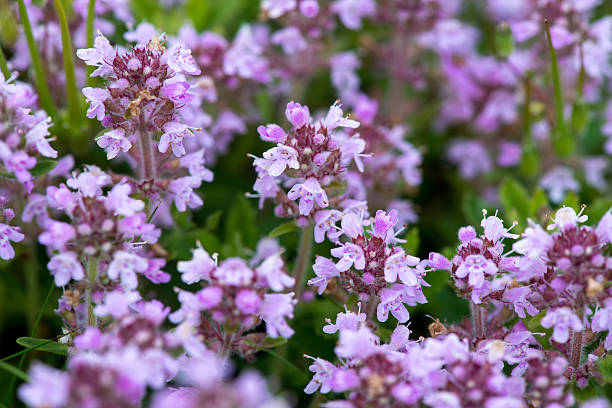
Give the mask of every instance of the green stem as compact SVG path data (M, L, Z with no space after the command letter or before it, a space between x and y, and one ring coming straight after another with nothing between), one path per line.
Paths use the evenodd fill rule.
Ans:
M94 36L95 8L96 0L89 0L88 7L88 12L86 24L86 48L93 48L94 44ZM90 76L94 69L94 66L87 66L86 70L87 74L87 80L89 86L91 80Z
M94 327L97 325L97 320L93 310L92 290L94 283L97 277L98 269L98 258L93 257L89 259L88 272L88 280L86 292L86 299L88 314L88 325Z
M65 75L66 87L66 94L68 105L68 109L71 125L77 125L81 118L81 108L79 95L76 83L76 79L74 66L73 51L68 24L63 6L60 0L54 0L60 24L62 45L63 62Z
M6 58L2 50L1 45L0 48L0 70L7 81L11 74L10 71L8 67Z
M43 68L39 51L33 35L31 24L28 15L24 0L17 0L20 15L24 33L27 42L35 77L40 103L43 109L56 121L58 114L50 93Z
M295 264L294 274L295 282L295 286L294 290L296 299L299 300L303 291L305 277L307 268L310 264L314 235L314 222L310 222L301 232L300 242L298 252L298 257Z
M555 119L554 146L558 154L562 156L569 156L572 152L574 148L573 144L573 140L567 131L564 118L564 106L562 88L560 74L556 52L553 46L550 31L550 25L547 19L545 21L546 32L551 58L552 75L554 91Z

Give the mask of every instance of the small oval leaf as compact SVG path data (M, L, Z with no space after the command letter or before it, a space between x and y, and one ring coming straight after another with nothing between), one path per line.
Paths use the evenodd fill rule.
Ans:
M16 340L16 343L24 347L52 353L60 355L68 355L68 346L48 339L44 339L31 337L21 337Z

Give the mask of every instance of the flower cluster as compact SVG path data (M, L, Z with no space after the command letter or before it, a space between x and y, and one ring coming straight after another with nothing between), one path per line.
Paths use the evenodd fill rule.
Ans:
M258 176L253 188L260 200L260 208L267 197L273 199L277 204L275 211L276 216L298 218L305 223L319 210L329 207L337 207L343 197L330 195L333 190L337 190L348 165L354 160L359 169L364 167L361 161L366 143L356 135L352 137L346 137L333 131L340 127L357 128L359 123L349 118L345 118L339 104L333 104L325 118L313 124L310 114L309 108L290 101L285 111L285 116L292 126L292 131L288 133L275 123L258 127L258 132L262 140L276 143L277 146L266 151L261 158L255 157L254 163ZM285 193L280 185L287 185L291 187L289 191Z
M378 320L382 322L386 321L390 312L401 324L409 320L409 314L404 304L414 306L418 303L427 303L420 286L428 284L423 280L428 262L406 253L402 247L396 244L400 240L395 237L399 232L393 231L398 219L397 211L393 210L388 213L378 210L374 219L364 219L364 208L354 207L341 212L337 210L322 211L317 214L315 236L317 241L322 241L325 235L339 246L331 250L331 254L338 259L335 263L329 258L318 256L313 267L316 277L308 281L309 285L317 286L319 295L323 293L333 280L332 291L339 287L351 294L356 293L371 311L375 307ZM346 237L346 242L341 241L340 237ZM341 227L335 225L340 220Z
M294 293L282 293L288 288L293 288L295 280L286 274L284 264L279 252L267 254L252 266L240 258L230 258L218 263L216 253L212 257L201 246L193 250L193 260L179 262L178 269L184 282L190 284L202 282L203 288L196 293L179 289L178 297L182 306L169 317L171 321L179 325L178 331L185 334L186 347L196 344L201 348L201 339L209 347L220 352L236 351L245 357L250 357L266 340L264 333L250 333L262 320L266 323L266 332L268 337L291 337L294 333L285 320L293 317L293 309L296 302L293 297Z
M36 110L37 95L29 85L16 81L15 77L5 78L0 72L0 134L0 156L5 174L14 177L25 189L29 194L34 187L34 177L33 173L37 164L37 157L56 158L59 154L48 144L51 140L49 129L52 125L50 117L42 110Z

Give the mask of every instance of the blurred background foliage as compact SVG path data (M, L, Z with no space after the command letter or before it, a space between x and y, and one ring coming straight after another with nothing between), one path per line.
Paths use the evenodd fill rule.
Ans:
M461 179L444 159L447 141L463 131L459 128L451 128L440 134L431 127L438 107L435 94L418 95L423 103L418 113L401 120L410 126L409 136L412 143L424 151L423 182L414 198L420 221L408 230L406 246L419 257L426 258L431 250L447 253L457 244L456 231L465 224L480 225L483 207L493 212L498 208L508 223L528 217L544 223L552 210L545 194L537 188L537 179L510 173L499 187L499 197L487 201L467 182ZM176 272L176 261L190 258L190 251L198 240L208 251L220 253L221 258L248 255L255 249L257 241L283 222L273 216L271 205L259 212L255 200L245 198L245 193L251 190L255 174L246 153L261 154L265 148L252 127L234 141L228 154L220 158L214 169L215 180L200 189L205 202L202 209L194 213L175 214L176 227L165 231L161 241L171 258L165 270L173 275L171 283L163 286L151 285L143 291L165 292L157 296L174 310L178 307L173 287L186 287ZM306 354L332 359L336 337L323 334L324 316L333 318L344 306L316 296L314 301L299 304L291 324L296 333L287 344L268 352L259 353L255 365L282 389L291 391L300 406L309 406L312 397L301 392L310 378ZM16 245L18 254L12 262L0 262L0 358L22 350L14 339L29 334L52 282L46 268L47 256L40 244ZM131 0L135 21L149 21L161 31L173 34L190 19L197 31L210 30L231 38L243 23L259 21L259 0L187 0L184 5L167 9L154 0ZM424 290L429 303L410 309L413 338L428 335L427 326L437 317L443 322L456 322L468 316L468 304L455 296L450 286L448 275L438 271L427 276L430 286ZM77 141L64 139L64 128L54 128L58 140L54 145L61 153L69 152L75 155L77 163L94 163L103 167L108 166L103 153L92 141L98 130L97 123L90 121ZM336 98L330 80L329 71L325 70L293 86L292 97L316 110L328 107ZM597 220L612 204L612 197L601 197L597 191L586 188L577 196L569 193L565 203L575 207L587 202L587 214ZM369 41L388 34L382 27L371 27L357 32L339 29L336 39L338 50L357 48L362 41ZM11 0L0 0L0 44L10 44L16 40L18 22L11 10L14 5ZM260 113L262 123L281 121L286 100L276 100L262 92L254 102ZM55 288L35 337L52 338L59 334L60 322L53 312L61 289ZM466 18L480 26L484 32L482 45L484 52L492 47L490 33L493 28L475 2L465 11ZM388 89L392 86L382 72L363 68L359 71L366 93L371 89ZM603 140L598 122L588 126L582 146L598 153ZM295 231L279 236L286 260L294 260L300 232ZM28 360L42 359L51 364L62 365L64 357L35 351L28 354ZM394 320L390 319L377 333L384 338L390 334ZM320 244L314 247L314 254L329 254L330 245ZM407 98L413 98L418 91L405 86L401 89ZM607 1L597 12L612 13L612 1ZM7 384L9 374L0 370L0 384ZM122 32L118 31L110 42L122 42ZM71 10L70 0L62 0L68 14ZM500 174L489 174L490 180L500 180ZM519 231L526 226L521 224L515 229ZM384 95L378 95L384 105Z

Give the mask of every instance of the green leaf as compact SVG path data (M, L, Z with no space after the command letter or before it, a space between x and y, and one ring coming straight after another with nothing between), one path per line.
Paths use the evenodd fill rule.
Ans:
M467 221L471 225L480 225L480 221L482 216L482 209L485 209L487 203L480 197L472 193L468 192L463 196L462 205L462 210Z
M535 190L535 192L529 203L529 216L536 218L540 209L548 206L548 199L545 192L541 189Z
M566 194L566 196L563 205L567 207L570 207L577 211L579 211L580 207L579 198L575 192L571 191Z
M601 219L608 210L612 208L612 198L608 197L597 197L592 203L586 207L585 212L589 217L592 222L596 222Z
M588 121L588 110L586 105L583 100L579 100L574 103L572 109L571 124L572 130L575 132L582 133L586 128Z
M218 210L212 214L207 217L205 223L205 228L210 231L213 231L217 229L220 223L221 217L222 219L223 212L222 210Z
M420 243L419 229L417 227L413 227L407 232L403 238L407 241L401 245L407 253L413 255L417 254L419 249Z
M522 174L528 177L533 177L537 175L540 169L540 158L539 153L533 143L525 143L522 154L520 166L520 170Z
M57 161L49 159L41 159L43 160L38 160L36 165L32 168L30 172L32 176L37 177L45 174L49 172L55 168L57 164Z
M293 221L286 222L275 227L268 235L270 238L274 238L288 233L298 231L299 229L295 220L291 220Z
M270 337L266 337L261 345L262 350L263 349L267 349L276 348L285 345L288 341L288 339L283 337L274 338Z
M524 223L529 214L529 199L528 194L524 187L519 182L512 178L508 177L503 182L499 193L501 202L507 215L512 216L516 216L518 217L517 221Z
M597 361L598 366L603 379L604 383L612 383L612 355L606 355L605 357L601 358Z
M35 348L36 350L43 351L65 356L68 352L68 346L64 344L59 343L55 341L49 341L48 339L44 339L32 337L20 337L16 340L17 344L18 344L26 348Z
M1 368L19 378L26 382L30 382L30 379L26 373L14 366L10 364L3 361L0 361L0 368Z
M254 249L258 239L258 235L256 225L256 214L246 197L240 193L234 201L234 203L227 216L225 227L225 238L228 243L233 244L237 247L243 245L250 249Z

